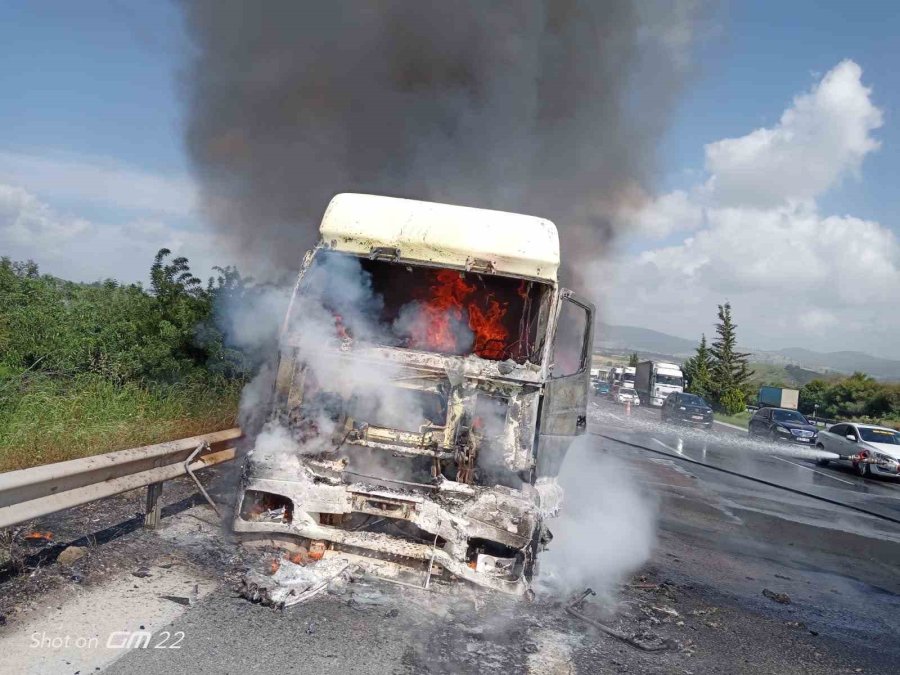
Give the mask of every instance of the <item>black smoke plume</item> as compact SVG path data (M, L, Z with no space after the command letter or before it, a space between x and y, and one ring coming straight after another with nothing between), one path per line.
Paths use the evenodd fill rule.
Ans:
M184 80L189 104L187 143L209 217L254 270L295 272L303 252L315 242L317 223L331 195L344 191L378 193L535 214L557 223L569 275L585 262L600 257L613 235L612 213L651 182L655 149L685 75L694 5L690 0L524 0L504 2L485 0L270 1L257 3L197 0L182 4L194 50Z

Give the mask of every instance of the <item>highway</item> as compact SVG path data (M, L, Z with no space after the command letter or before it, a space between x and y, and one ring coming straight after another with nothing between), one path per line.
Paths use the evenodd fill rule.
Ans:
M517 601L454 583L436 583L429 592L360 577L302 604L280 611L250 603L237 593L241 574L268 561L236 545L210 507L189 498L194 489L184 480L165 494L169 506L158 530L124 529L70 567L55 563L2 581L1 652L10 672L58 673L219 673L320 672L375 673L547 673L894 672L900 653L900 571L900 527L891 521L717 470L724 469L896 518L900 485L860 478L845 470L818 467L808 458L750 442L738 431L721 427L708 434L662 426L655 410L637 410L627 417L623 408L602 400L592 403L587 440L569 455L562 477L568 500L546 560L553 564L553 550L581 550L586 577L549 563L543 570L534 602ZM138 497L122 496L119 511L67 512L35 525L63 533L100 529L133 510ZM660 651L644 651L602 632L566 611L567 602L587 585L600 592L581 608L584 614L638 640L664 646ZM624 556L643 535L641 508L649 503L652 520L649 559L628 570ZM212 471L204 480L215 500L225 506L234 493L234 471ZM148 632L151 646L116 649L106 645L115 632ZM613 495L616 499L592 503L588 520L576 520L586 484L596 496ZM81 647L36 642L65 637L83 638Z
M712 432L660 423L658 408L635 407L628 416L624 406L613 404L604 399L595 399L592 406L593 420L592 431L649 448L671 453L674 457L683 457L715 467L725 469L841 502L891 518L900 523L900 480L861 477L848 467L833 464L823 467L816 463L816 448L779 444L751 439L746 432L715 423Z

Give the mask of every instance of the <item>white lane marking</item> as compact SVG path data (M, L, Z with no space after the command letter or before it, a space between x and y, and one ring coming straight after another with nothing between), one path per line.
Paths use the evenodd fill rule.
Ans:
M745 432L748 432L748 429L743 427L728 423L722 422L714 419L714 424L715 424Z
M673 447L666 444L658 439L654 437L651 439L663 447L678 455L682 455L684 453Z
M772 455L773 458L793 465L813 472L818 474L849 485L856 485L852 482L812 468L804 465L799 464L777 456Z

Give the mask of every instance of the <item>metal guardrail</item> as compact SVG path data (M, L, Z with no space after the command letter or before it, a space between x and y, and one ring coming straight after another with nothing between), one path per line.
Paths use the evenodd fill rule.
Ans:
M28 521L46 515L142 487L148 487L146 521L147 526L155 527L159 519L158 499L163 481L188 475L195 479L193 472L234 459L236 453L235 444L243 436L239 427L224 431L41 466L0 474L0 528Z

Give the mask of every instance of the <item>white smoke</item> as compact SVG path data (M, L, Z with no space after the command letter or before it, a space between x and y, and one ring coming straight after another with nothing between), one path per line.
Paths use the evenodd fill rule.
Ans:
M602 450L596 440L588 436L581 436L571 447L562 466L559 481L564 493L561 515L549 523L554 536L549 548L540 559L541 571L540 588L544 593L566 594L592 587L601 597L611 598L619 584L646 562L652 553L656 541L657 501L655 495L643 491L626 463Z
M275 289L260 302L233 308L230 317L234 334L251 337L241 347L253 349L263 346L289 363L296 364L291 379L303 378L303 394L300 407L274 406L273 396L278 365L271 357L242 393L240 416L242 426L254 437L253 460L297 476L300 472L300 455L316 455L338 448L345 431L340 426L346 403L353 417L388 427L417 431L424 424L441 420L428 420L414 392L387 384L401 376L399 367L388 362L346 357L373 344L390 344L397 339L391 327L379 321L384 300L373 290L371 276L356 257L338 254L320 253L303 275L293 299L288 303L288 289ZM389 467L361 452L355 454L354 469L364 473L402 480L412 477L396 462ZM281 327L280 346L272 337Z

